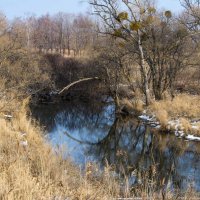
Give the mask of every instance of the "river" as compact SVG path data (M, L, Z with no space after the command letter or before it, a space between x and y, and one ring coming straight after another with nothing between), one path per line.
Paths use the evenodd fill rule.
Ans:
M164 186L169 189L173 190L180 189L184 191L190 187L194 188L196 191L200 191L200 142L189 142L169 134L164 134L150 127L143 122L133 117L119 117L115 116L115 108L112 102L94 101L86 103L75 101L49 105L41 105L32 107L32 115L38 120L45 130L45 138L51 143L54 148L64 148L65 156L70 158L78 165L84 167L87 162L96 162L101 169L108 163L121 178L127 177L131 185L138 184L145 180L150 182L153 180L157 186Z

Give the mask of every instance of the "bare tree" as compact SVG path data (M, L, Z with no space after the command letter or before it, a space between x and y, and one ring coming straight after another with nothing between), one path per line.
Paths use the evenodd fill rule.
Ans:
M135 59L135 63L139 65L140 69L141 83L141 87L145 95L146 105L150 103L152 96L154 96L156 100L161 100L165 91L170 89L173 98L174 95L173 90L174 82L179 71L189 64L188 62L196 47L192 42L187 29L175 19L170 11L160 12L157 11L153 2L149 1L139 1L135 0L133 1L121 0L117 1L113 0L92 0L91 3L94 7L94 12L103 20L104 28L99 31L105 34L108 34L115 38L118 44L122 43L123 45Z
M146 32L143 36L144 55L145 59L148 64L150 68L150 79L152 83L152 87L154 95L156 100L160 100L163 98L163 94L166 90L170 89L172 96L174 96L173 91L173 86L176 79L177 75L184 67L189 66L189 62L192 55L195 51L196 45L192 43L188 30L173 17L170 11L167 11L163 14L157 13L152 16L151 23L145 28Z
M105 29L104 33L112 35L117 38L123 39L126 43L132 43L134 47L134 54L136 54L138 58L137 61L140 67L142 86L143 84L143 89L145 96L147 106L151 101L149 81L148 82L149 69L148 65L145 60L142 39L142 35L144 31L142 27L142 23L146 17L145 11L148 10L148 17L156 10L151 6L151 2L147 1L139 1L135 0L133 1L129 1L121 0L123 1L107 0L93 0L89 2L93 5L95 10L94 12L102 19L105 25ZM119 8L119 3L121 3L123 8L125 8L125 11L121 11L120 6Z
M69 57L71 53L72 40L73 32L72 27L72 23L74 16L70 14L64 14L64 25L63 30L64 28L64 33L63 40L64 38L63 54L65 54L65 48L67 48L67 53Z
M87 51L85 50L90 47L92 43L93 36L94 34L95 26L92 20L86 15L79 15L74 19L72 28L73 32L73 43L75 54L76 55L81 55L83 51Z
M33 30L33 34L32 38L34 46L41 52L43 50L45 50L47 53L49 50L49 49L53 50L54 36L54 25L53 21L52 21L50 16L48 14L46 15L41 17L36 20L34 26Z
M181 16L186 19L183 21L187 23L184 24L187 25L187 26L190 30L197 31L199 30L200 20L200 1L198 0L180 0L182 5L185 9L184 11L184 15Z

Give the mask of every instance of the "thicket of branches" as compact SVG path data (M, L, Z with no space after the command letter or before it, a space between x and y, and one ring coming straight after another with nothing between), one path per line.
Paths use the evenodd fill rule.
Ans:
M59 81L59 77L67 78L67 83L89 76L98 76L107 87L117 103L120 95L120 90L121 86L127 86L134 92L139 91L145 96L144 100L148 106L152 100L160 100L164 98L166 91L170 94L173 99L176 94L177 89L181 90L185 89L189 92L199 92L200 69L199 66L199 36L200 14L199 1L187 0L182 0L184 11L177 16L168 10L161 11L157 9L154 1L122 0L91 0L90 3L93 7L93 12L96 17L85 15L75 15L64 13L59 13L52 16L48 14L40 17L30 16L23 19L17 18L9 22L3 14L0 15L0 63L1 87L10 88L26 88L26 92L29 90L35 91L54 84L54 81ZM76 67L72 69L68 65L71 61L66 62L64 65L57 60L43 55L47 53L50 54L60 54L66 57L72 57L86 55L91 59L86 68ZM87 66L86 60L79 62L85 62ZM56 73L56 79L53 78ZM52 66L55 61L57 62Z
M119 61L115 68L118 68L118 77L121 77L122 72L127 71L127 67L129 68L128 81L133 85L140 88L145 96L145 100L147 105L154 99L159 100L163 99L164 95L168 90L173 100L175 93L177 80L179 79L184 71L190 74L192 72L197 75L197 80L199 76L198 52L199 42L199 18L200 14L198 1L194 1L186 0L181 3L185 6L185 11L178 16L175 16L170 10L161 11L157 10L156 5L151 1L140 1L136 0L132 1L126 0L91 0L90 2L93 6L94 12L101 20L104 26L101 30L102 33L110 36L113 40L115 51L117 46L118 49L116 53L119 55L121 51L121 56L112 55L113 50L107 48L107 51L111 52L110 57L111 65L118 60ZM128 57L132 59L131 66L126 64ZM139 75L135 76L136 72Z

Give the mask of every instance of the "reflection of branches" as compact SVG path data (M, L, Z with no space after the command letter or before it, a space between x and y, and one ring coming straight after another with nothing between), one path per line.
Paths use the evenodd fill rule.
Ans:
M108 142L111 141L111 137L115 134L117 126L119 119L120 118L116 118L107 135L107 136L97 143L97 145L104 145Z
M72 131L75 129L81 129L85 127L86 127L91 130L96 130L99 128L103 130L107 130L107 129L110 125L110 124L113 120L113 118L107 118L107 112L111 112L106 108L111 105L106 103L102 103L98 101L91 101L88 103L82 103L79 101L73 101L75 102L68 103L64 103L52 106L41 106L33 107L31 108L33 116L40 121L42 126L44 126L48 128L48 132L51 132L54 127L58 125L63 126L61 127L66 127L70 130L68 131Z
M138 144L140 140L140 137L144 135L143 134L142 131L139 135L138 133L138 137L137 135L135 139L134 138L135 142L134 144L133 142L133 149L135 149ZM138 121L138 123L135 129L134 128L134 133L138 132L138 131L140 128L140 124Z
M95 143L90 142L88 141L82 141L72 136L66 131L63 133L73 140L81 144L95 145L97 144Z
M161 189L164 196L164 191L165 187L168 183L172 176L176 176L172 184L176 185L177 179L179 179L179 176L175 174L176 172L174 168L176 168L175 161L175 154L174 149L168 146L165 148L169 148L170 154L167 153L158 147L158 139L156 135L151 133L149 128L145 125L137 124L136 125L130 124L126 127L124 121L123 123L118 117L114 122L109 131L106 137L93 146L90 151L94 154L96 151L96 155L101 163L103 164L106 159L111 166L113 163L116 168L116 172L122 176L130 177L135 168L138 179L140 177L144 184L153 182L156 183L152 186L159 190ZM126 128L129 128L128 131ZM122 124L120 125L120 121Z
M66 131L63 133L73 140L81 144L96 145L101 145L107 143L107 141L110 141L111 137L112 135L113 137L113 133L114 135L116 130L118 119L119 118L116 118L107 135L101 140L95 143L94 143L87 141L83 141L76 138L72 136ZM120 136L123 132L123 127L120 133ZM120 139L119 137L118 141L119 143L119 139Z
M78 139L74 137L66 131L63 133L73 140L81 144L96 145L101 145L105 143L110 140L112 136L115 132L117 127L117 124L119 119L117 118L116 118L107 135L101 140L95 143L94 143L87 141L83 141ZM93 120L95 120L95 124L96 126L99 121L99 119L100 115L98 114L96 119ZM123 128L121 132L122 134L123 130Z

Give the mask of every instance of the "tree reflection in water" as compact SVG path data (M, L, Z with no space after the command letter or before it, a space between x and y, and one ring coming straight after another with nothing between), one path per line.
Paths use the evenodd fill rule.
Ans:
M84 164L87 159L98 162L102 168L107 163L112 166L116 173L123 179L127 177L130 184L135 186L141 184L145 187L145 184L151 184L156 189L167 187L174 189L185 189L192 184L195 189L200 191L200 144L181 140L171 135L165 135L156 131L139 121L133 118L123 117L115 117L113 104L108 103L92 102L88 103L73 102L51 106L53 105L40 106L36 108L32 108L33 115L45 126L50 139L59 145L65 142L69 148L73 148L71 155L74 160L80 164Z

